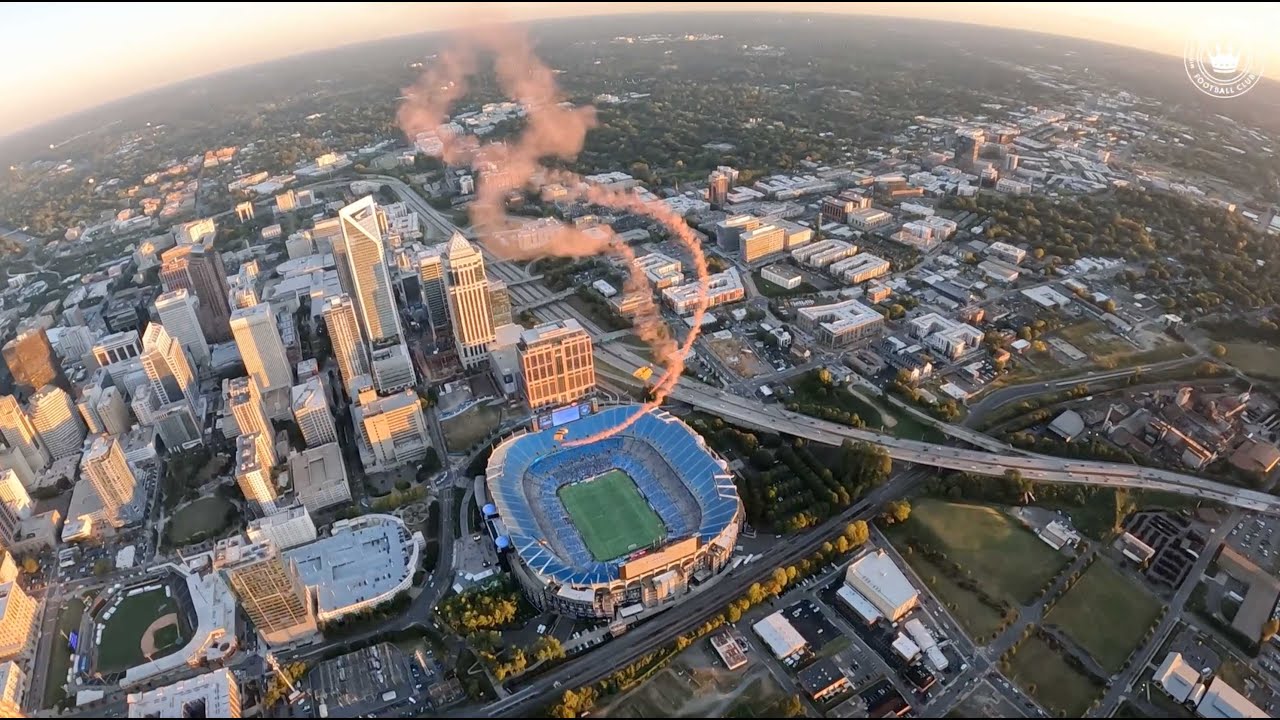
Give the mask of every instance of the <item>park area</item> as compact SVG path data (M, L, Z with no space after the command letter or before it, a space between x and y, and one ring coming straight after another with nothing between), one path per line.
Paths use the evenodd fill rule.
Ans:
M1222 343L1227 351L1225 361L1247 374L1256 377L1271 379L1280 378L1280 348L1270 346L1257 343L1240 341Z
M593 479L565 486L558 492L565 508L592 555L599 561L611 560L634 550L651 545L663 536L665 529L659 517L642 496L631 478L619 470L611 470Z
M1062 717L1081 717L1101 691L1089 678L1066 662L1060 654L1037 635L1033 634L1018 645L1011 661L1011 679L1017 683L1052 715Z
M1142 640L1147 630L1159 616L1163 605L1139 585L1100 559L1093 563L1046 617L1046 621L1057 626L1104 667L1113 672L1119 671L1132 651Z
M467 452L470 448L488 437L501 422L502 412L500 408L478 403L458 415L442 421L440 425L450 452Z
M166 594L165 588L161 588L122 598L109 619L97 618L104 625L101 638L96 644L96 669L103 673L121 672L137 665L148 659L162 657L178 650L191 637L191 629L186 627L177 602Z
M623 718L689 717L761 718L778 717L789 696L762 663L753 663L741 671L728 671L713 657L707 639L692 645L672 662L671 666L660 671L634 689L620 696L597 714L604 717Z
M187 504L176 511L169 520L167 535L167 543L172 546L182 546L204 541L218 535L232 523L235 507L228 499L215 495L201 498Z

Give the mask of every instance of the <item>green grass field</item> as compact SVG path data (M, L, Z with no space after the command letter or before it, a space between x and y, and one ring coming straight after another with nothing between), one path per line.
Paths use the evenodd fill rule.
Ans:
M1058 625L1104 667L1114 672L1121 669L1125 660L1142 639L1148 627L1155 621L1163 605L1139 585L1100 559L1093 563L1048 615L1045 621Z
M983 603L977 595L959 585L934 564L918 553L908 553L904 556L912 567L942 604L946 606L975 640L981 643L998 631L1002 618L1000 613L991 607Z
M228 500L219 496L205 496L190 503L175 512L169 521L167 541L172 545L178 546L196 543L211 538L222 532L231 522L231 515L236 507Z
M592 480L566 486L559 491L561 500L592 555L599 561L614 559L632 550L650 545L663 536L665 529L659 517L642 497L633 480L622 471L612 470Z
M66 675L71 665L71 653L68 648L67 639L72 631L77 631L85 609L85 603L77 597L68 600L58 615L57 626L57 637L53 642L46 667L47 678L41 707L46 708L52 707L66 698L66 694L64 686Z
M1038 594L1044 584L1058 573L1068 561L1066 557L1053 551L1033 534L1000 510L989 506L949 502L931 498L921 498L913 503L910 517L905 526L892 527L891 536L898 537L914 534L927 541L932 540L938 549L947 555L948 560L958 563L994 595L1004 597L1016 605L1026 603Z
M1227 354L1224 360L1244 372L1253 376L1273 379L1280 378L1280 349L1262 344L1244 341L1234 341L1222 343L1227 350Z
M1036 635L1032 635L1019 645L1011 661L1011 678L1051 713L1063 717L1080 717L1102 690L1087 677L1068 664L1061 656Z
M179 612L178 604L161 589L125 598L105 625L101 640L97 645L97 669L105 673L123 671L146 660L141 648L141 639L152 622L165 615ZM177 632L177 640L172 644L158 643L165 651L157 654L162 656L178 649L183 641L183 635L189 633ZM168 639L163 631L157 640Z

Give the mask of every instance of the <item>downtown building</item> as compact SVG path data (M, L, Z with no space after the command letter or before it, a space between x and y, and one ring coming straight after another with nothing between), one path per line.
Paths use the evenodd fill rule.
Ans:
M200 326L199 313L199 299L184 287L158 295L154 303L160 322L187 352L197 368L207 370L211 364L211 350Z
M450 316L459 360L466 369L478 367L486 361L490 345L495 339L488 283L482 254L459 233L455 232L448 243L446 253Z
M527 403L531 411L566 406L588 396L594 391L596 382L591 337L576 320L569 319L550 322L521 332L518 348L522 382Z
M261 303L248 308L238 309L231 315L230 325L248 375L256 381L262 393L268 395L290 388L292 384L292 367L279 332L274 315L267 303Z
M16 337L5 343L2 350L3 358L13 378L15 391L23 397L29 397L46 385L53 385L69 391L71 387L62 369L61 361L50 342L46 330L37 326L22 331Z
M214 564L223 574L250 620L266 644L273 647L311 642L318 639L319 631L312 597L301 580L296 567L270 542L250 543L240 536L217 542Z
M370 195L339 211L343 245L342 259L348 270L350 288L346 288L351 295L364 337L370 349L370 369L375 386L380 393L391 393L415 385L416 377L404 339L387 262L377 204Z
M247 502L254 506L259 515L269 515L275 512L278 494L273 481L273 467L263 450L263 443L260 433L250 432L239 436L236 441L235 478Z
M250 377L243 377L228 381L226 395L226 403L234 419L237 436L255 435L255 444L259 446L255 455L264 459L267 467L274 467L278 462L273 440L274 436L273 427L264 407L262 396L256 382Z
M31 471L38 473L48 467L52 462L53 458L46 444L36 430L27 412L13 395L0 396L0 433L9 447L19 452Z
M450 323L448 300L448 291L445 278L444 263L441 250L438 246L422 250L418 256L418 273L422 303L427 308L432 326L438 329L446 326Z
M121 508L131 502L136 492L136 478L125 457L118 440L112 436L98 435L92 441L81 459L80 465L82 478L88 481L99 498L108 518L119 518Z
M322 307L322 312L334 356L338 365L343 384L348 393L352 393L351 384L357 378L370 373L354 302L348 294L325 297Z
M229 288L224 267L220 255L213 249L211 241L206 240L198 244L183 244L165 251L162 255L160 277L166 293L183 288L198 299L197 314L204 337L209 342L216 343L231 340L230 321Z
M318 376L292 388L291 399L292 412L306 444L310 448L338 441L333 415L327 400L324 384Z
M352 407L353 418L361 434L362 445L361 455L366 471L373 472L397 468L423 459L431 448L427 425L418 395L409 389L387 397L379 397L367 386L358 392L358 404Z
M33 395L29 403L31 424L44 442L51 457L55 460L63 458L77 456L81 453L87 432L79 412L68 394L57 386L47 386Z

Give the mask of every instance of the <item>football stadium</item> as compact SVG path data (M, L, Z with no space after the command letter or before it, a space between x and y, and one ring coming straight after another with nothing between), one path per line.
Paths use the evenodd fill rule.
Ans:
M609 438L583 446L565 447L576 438L584 438L619 424L638 411L637 406L613 406L557 427L513 436L494 448L487 470L487 492L492 501L485 513L501 547L512 551L511 569L537 607L580 617L610 620L678 600L689 588L725 568L735 546L742 517L740 499L728 468L685 423L661 410L647 412L628 428Z

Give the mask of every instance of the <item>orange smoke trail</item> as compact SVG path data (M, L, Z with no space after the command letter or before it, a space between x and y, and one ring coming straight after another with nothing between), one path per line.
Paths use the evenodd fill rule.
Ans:
M405 93L406 99L397 110L397 122L411 140L442 125L451 106L466 94L467 80L476 71L479 51L491 52L500 86L526 109L526 128L513 142L481 144L472 136L439 135L444 162L470 165L481 178L469 213L485 247L502 259L527 259L539 257L587 257L607 253L620 257L629 272L624 288L628 298L640 298L631 320L638 336L650 346L665 372L652 390L652 398L620 424L590 436L563 443L572 447L607 438L629 427L645 413L660 406L681 377L686 358L698 336L708 303L708 268L699 241L682 218L662 202L645 202L633 194L588 185L574 173L546 169L542 158L572 159L582 149L587 132L596 124L594 107L564 107L551 70L534 55L526 36L505 26L493 25L472 29L455 47L441 53L436 62ZM634 252L611 231L591 235L563 222L531 244L524 237L502 231L516 225L504 209L508 192L535 187L535 180L561 183L573 199L649 217L659 223L691 253L698 284L692 327L678 346L652 298L647 280L635 263Z

